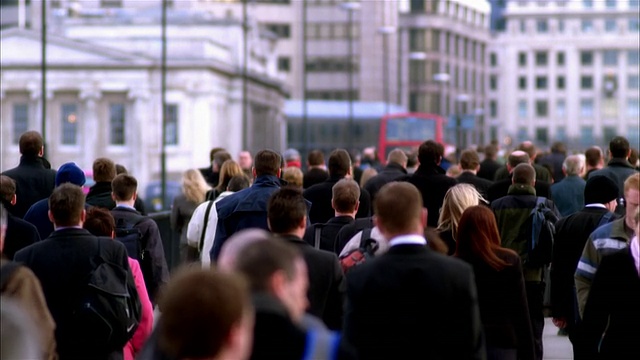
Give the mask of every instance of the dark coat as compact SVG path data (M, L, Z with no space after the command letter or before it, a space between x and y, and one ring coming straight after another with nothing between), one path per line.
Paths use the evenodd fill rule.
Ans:
M329 175L327 171L319 168L311 168L304 174L303 181L303 188L306 189L316 184L322 183L328 179Z
M108 261L116 263L125 269L129 269L127 253L125 247L120 242L104 239L99 239L84 229L74 228L67 228L55 231L46 239L19 251L15 256L15 260L23 263L30 268L40 281L47 305L56 324L55 333L58 353L61 359L77 358L82 359L93 359L122 358L122 350L116 354L97 354L91 349L87 349L82 346L85 340L78 336L78 330L70 328L73 309L80 301L81 293L87 282L87 276L93 269L91 259L98 251L98 241L100 241L102 256ZM91 331L87 331L87 335L91 336ZM129 271L131 282L133 277Z
M482 178L468 171L464 171L455 179L460 183L464 183L468 184L473 185L480 194L487 200L488 195L488 191L493 182Z
M586 185L586 181L576 175L577 176L570 176L566 177L561 181L552 184L550 188L551 192L551 196L562 216L567 216L578 211L584 207L584 190Z
M286 241L294 245L302 254L307 265L309 278L309 285L308 296L310 304L308 312L322 319L329 329L334 330L338 330L342 328L342 321L344 302L345 283L343 271L336 255L330 252L314 248L303 240L293 235L282 235L281 237Z
M595 275L586 305L582 322L579 328L579 346L581 358L576 355L576 359L640 359L640 348L637 343L640 338L640 306L640 278L629 248L627 248L603 258Z
M98 182L90 188L85 200L86 204L93 206L101 207L106 209L111 210L116 207L116 203L112 198L112 191L111 182ZM139 197L137 197L134 204L134 208L143 215L146 215L146 213L143 200Z
M199 204L188 200L184 194L182 192L174 198L171 210L170 223L171 229L178 233L180 237L180 244L183 245L187 244L187 227L195 210Z
M550 272L550 289L553 317L567 319L571 332L574 324L576 311L575 304L576 304L574 276L579 261L586 243L590 235L598 226L604 215L610 212L606 208L587 207L571 215L561 218L556 224L556 232L554 240L552 266ZM610 221L616 220L616 216L611 216Z
M335 215L335 211L332 207L331 203L332 195L332 188L338 181L342 179L331 175L330 178L323 182L310 187L303 192L304 198L311 202L311 208L309 214L309 220L311 224L321 223L325 223ZM359 208L355 218L361 218L370 216L371 200L369 193L362 188L359 199L360 203Z
M337 242L337 235L344 226L354 223L355 219L349 216L339 216L331 218L326 224L316 224L307 228L303 238L306 242L312 246L315 246L315 226L319 226L322 228L320 234L320 249L332 252L339 255L342 249L347 244Z
M489 159L484 159L480 164L480 169L477 174L478 176L482 178L490 181L494 181L495 175L497 171L502 165L496 161Z
M355 349L359 359L485 359L485 353L476 288L472 268L463 261L436 253L421 245L394 245L387 252L351 270L347 277L347 303L344 334L345 341Z
M252 228L258 228L269 231L267 220L267 207L269 199L273 193L279 189L281 185L281 181L276 176L268 175L261 175L256 178L252 186L246 189L239 191L224 198L215 204L218 217L218 221L214 241L210 255L212 260L217 260L223 245L229 237L240 230Z
M341 245L342 249L351 239L351 238L361 231L366 228L374 228L373 217L368 217L366 218L356 219L353 223L343 226L338 233L336 237L336 242Z
M416 186L422 195L423 205L428 211L428 220L427 225L430 227L437 227L439 215L439 211L442 206L445 195L449 189L458 183L454 178L448 177L440 166L435 165L421 164L414 174L400 180L409 182Z
M39 235L35 226L28 222L10 214L8 214L6 231L4 243L4 248L1 253L11 260L14 258L15 253L24 248L41 240Z
M456 240L453 238L453 234L451 229L448 229L437 233L445 244L446 244L448 248L447 255L451 256L452 255L456 252L457 246Z
M38 232L40 239L45 239L54 231L54 227L48 216L49 207L48 198L37 201L37 202L32 205L24 216L24 220L34 225ZM85 209L87 209L91 206L85 203Z
M589 175L589 178L600 175L604 175L612 180L618 185L620 198L624 197L624 183L627 178L637 172L633 166L625 159L613 158L608 162L607 166L599 170L591 172Z
M10 206L7 210L15 216L22 218L30 207L39 200L47 198L51 195L55 187L56 170L46 169L41 158L32 157L22 155L18 166L12 169L6 171L2 174L12 178L16 184L16 189L17 201L15 206Z
M478 295L479 308L487 347L518 350L518 359L522 360L529 359L534 359L534 353L533 336L522 269L521 261L518 255L504 251L496 254L508 264L503 270L497 271L482 260L475 258L463 259L473 267Z
M219 172L213 172L213 171L210 165L209 167L199 169L205 180L210 186L215 187L218 185L219 179Z
M136 225L142 235L141 241L146 246L143 248L147 250L147 255L144 260L139 260L145 283L150 300L155 305L159 289L169 281L169 273L161 236L156 222L152 219L147 217ZM119 206L110 211L117 223L119 219L130 219L141 214L130 208Z
M380 173L368 180L364 187L369 193L371 198L372 203L374 201L375 195L384 185L388 183L396 180L407 175L407 171L400 164L394 163L389 163L386 167L382 169Z
M552 175L554 182L559 182L565 178L563 171L563 163L566 158L566 155L557 152L553 152L548 155L543 157L540 161L540 165L547 165L553 170Z
M507 195L510 187L512 185L511 174L508 179L505 179L497 181L490 186L488 190L488 196L487 200L491 203ZM550 187L550 184L544 181L536 181L535 186L536 195L541 197L545 197L548 199L552 199Z

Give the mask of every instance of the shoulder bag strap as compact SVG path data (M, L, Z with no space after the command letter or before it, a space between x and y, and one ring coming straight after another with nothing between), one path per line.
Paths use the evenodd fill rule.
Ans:
M602 226L610 222L614 214L615 213L609 212L606 213L606 214L602 216L597 226L598 227Z
M360 243L360 248L364 248L366 245L367 239L368 241L371 237L371 234L372 228L367 227L362 230L361 238Z
M315 224L314 227L314 246L316 249L320 249L320 244L322 229L322 225L320 224Z
M206 233L209 217L212 205L213 205L213 201L209 201L206 209L204 217L204 221L202 230L200 240L199 239L198 251L201 252L204 245L205 233Z

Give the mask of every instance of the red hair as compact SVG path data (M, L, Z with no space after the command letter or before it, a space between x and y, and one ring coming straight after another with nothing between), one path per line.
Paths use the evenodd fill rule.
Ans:
M501 247L500 241L500 237L495 217L492 211L485 206L478 205L467 208L463 213L458 226L457 250L455 256L465 260L477 259L482 261L498 271L503 269L510 264L497 255L499 254L510 253L516 254L515 252Z

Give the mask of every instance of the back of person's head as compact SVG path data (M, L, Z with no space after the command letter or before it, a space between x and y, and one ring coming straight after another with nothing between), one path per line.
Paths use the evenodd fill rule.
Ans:
M350 174L351 170L352 163L349 154L346 150L342 149L337 149L332 151L329 157L328 162L328 169L330 176L335 177L342 178Z
M0 175L0 201L4 204L10 204L13 200L16 193L16 185L15 181L11 178L5 175Z
M418 165L418 158L417 153L416 151L412 151L407 153L407 165L406 165L408 168L412 168Z
M85 220L82 227L95 236L112 237L115 226L115 220L113 216L109 210L100 207L92 206L86 211L86 215Z
M286 168L283 172L282 177L289 185L298 187L303 188L303 181L304 175L300 168L291 166Z
M210 269L184 268L172 277L160 299L159 305L162 310L162 316L158 324L158 340L160 349L172 359L214 359L224 352L228 358L247 359L250 353L253 324L253 310L246 282L238 275L223 273Z
M67 226L78 226L82 221L85 202L85 196L82 190L79 186L69 183L65 183L54 189L52 194L48 199L50 215L54 224L58 227Z
M40 155L44 145L42 135L36 131L27 131L20 136L19 141L19 149L21 154L27 156L31 156L35 157Z
M632 175L631 175L625 180L624 185L624 189L625 197L627 197L626 193L627 194L632 190L640 191L640 173L637 172Z
M114 201L128 201L132 199L136 193L138 184L136 178L130 175L126 174L122 174L116 176L113 180L111 185L112 189L112 193L115 198Z
M535 158L537 154L537 150L533 142L529 141L523 141L517 148L517 150L520 150L526 152L530 159L534 159Z
M220 173L218 184L216 188L219 192L225 191L232 177L245 174L243 170L239 164L233 160L227 160L221 165L219 175Z
M459 165L453 164L451 165L450 165L446 171L446 175L450 177L455 178L459 176L462 172L462 170Z
M300 161L300 154L298 150L293 148L289 148L284 151L283 156L283 157L286 163L287 162Z
M481 201L484 202L486 201L473 185L462 183L464 184L458 184L450 188L445 195L439 217L437 231L444 231L451 230L453 238L456 239L459 220L464 210L472 206L479 205Z
M261 176L266 175L275 176L279 176L281 167L281 156L276 152L272 150L266 149L258 152L254 159L254 164L255 176Z
M105 158L97 158L93 163L93 177L96 182L111 182L116 176L116 168L115 164L111 159Z
M533 186L535 183L536 173L534 168L529 164L524 163L518 165L513 169L513 173L512 180L513 184L529 185Z
M223 244L216 264L218 269L221 271L225 271L230 272L235 270L236 261L241 250L259 241L267 240L271 238L271 234L264 230L256 228L251 228L242 230L235 233Z
M199 170L195 169L189 169L183 173L182 182L182 191L186 198L190 201L197 204L201 203L205 200L207 191L211 190L209 186Z
M344 213L351 213L357 210L360 194L360 187L353 179L340 179L332 188L332 206L337 212Z
M562 167L565 172L567 176L580 176L584 169L584 161L580 155L571 155L566 157L563 163Z
M497 226L495 216L491 210L485 206L478 205L467 208L462 214L458 228L458 237L456 240L457 247L456 252L456 256L467 260L480 259L493 268L499 271L509 264L495 253L497 252L510 252L510 250L502 249L500 245L500 235Z
M269 199L267 213L269 227L272 232L278 234L286 234L300 227L305 221L307 213L306 203L302 194L302 190L296 187L286 186L273 193Z
M124 165L119 164L115 164L116 170L116 175L123 174L128 174L128 171Z
M376 195L374 203L375 215L375 222L383 234L387 237L395 235L408 234L417 230L423 231L424 224L422 222L424 215L422 195L415 186L407 182L392 182L383 186ZM423 226L419 230L418 226Z
M592 204L607 204L618 199L620 193L617 183L608 177L603 175L594 175L596 176L591 176L587 179L584 190L584 201L585 205Z
M68 182L78 186L83 186L86 181L86 177L84 171L73 162L69 162L64 164L59 167L56 173L55 180L55 187Z
M552 153L556 153L564 155L566 155L567 151L565 144L562 142L554 142L551 147L551 151Z
M610 153L613 158L624 158L624 159L628 158L630 149L630 145L628 141L625 137L620 136L616 136L610 141L609 145L609 149Z
M237 175L231 178L228 185L226 190L229 191L233 192L237 192L247 188L250 187L251 183L249 178L245 175L244 174L242 175Z
M493 160L495 160L497 156L498 152L498 147L495 145L489 144L491 145L487 145L484 150L485 158Z
M318 150L311 150L307 156L307 161L310 167L311 166L320 166L325 165L324 155L322 151Z
M585 154L586 164L591 167L596 167L600 164L603 159L603 154L602 150L598 147L594 146L589 148L585 151Z
M528 164L530 163L530 159L529 155L525 152L520 150L515 150L517 151L514 151L509 155L507 163L510 168L513 169L518 165L521 164Z
M444 146L432 140L427 140L421 144L418 150L418 159L421 165L439 165L441 161L444 156Z
M216 147L211 149L209 154L210 162L213 163L214 161L215 154L222 151L227 151L223 148L221 147Z
M628 160L629 163L634 167L638 167L638 162L640 158L639 157L640 155L637 149L633 148L630 149L630 154Z
M360 187L364 188L368 181L375 176L379 174L378 173L376 169L372 167L370 167L365 169L362 173L359 185Z
M227 161L232 159L232 158L231 154L226 151L219 151L214 154L213 163L214 167L219 171L224 163Z
M387 163L393 163L398 164L404 167L406 167L407 161L408 159L406 154L402 149L396 148L390 152L387 158Z
M460 166L462 170L476 170L480 164L480 160L478 155L475 150L465 150L461 153L460 160Z

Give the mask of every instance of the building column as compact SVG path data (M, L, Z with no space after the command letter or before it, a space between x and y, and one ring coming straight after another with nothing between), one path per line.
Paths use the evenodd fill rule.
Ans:
M128 168L132 175L137 179L139 184L138 189L139 194L144 196L145 187L151 181L150 174L151 174L150 165L151 162L157 163L158 157L156 151L158 147L155 135L156 131L148 131L157 127L150 111L148 102L150 98L150 94L148 90L144 89L133 89L128 92L127 98L133 101L131 115L125 117L125 139L126 147L131 155ZM151 168L157 169L157 165Z
M97 102L101 99L101 92L96 89L83 89L78 96L81 101L79 134L80 138L80 144L82 148L82 157L80 166L85 169L91 169L94 160L98 157L107 155L102 153L98 153L96 149L103 148L100 138L105 136L99 136L100 129L106 129L108 138L109 125L107 120L104 124L100 124Z

